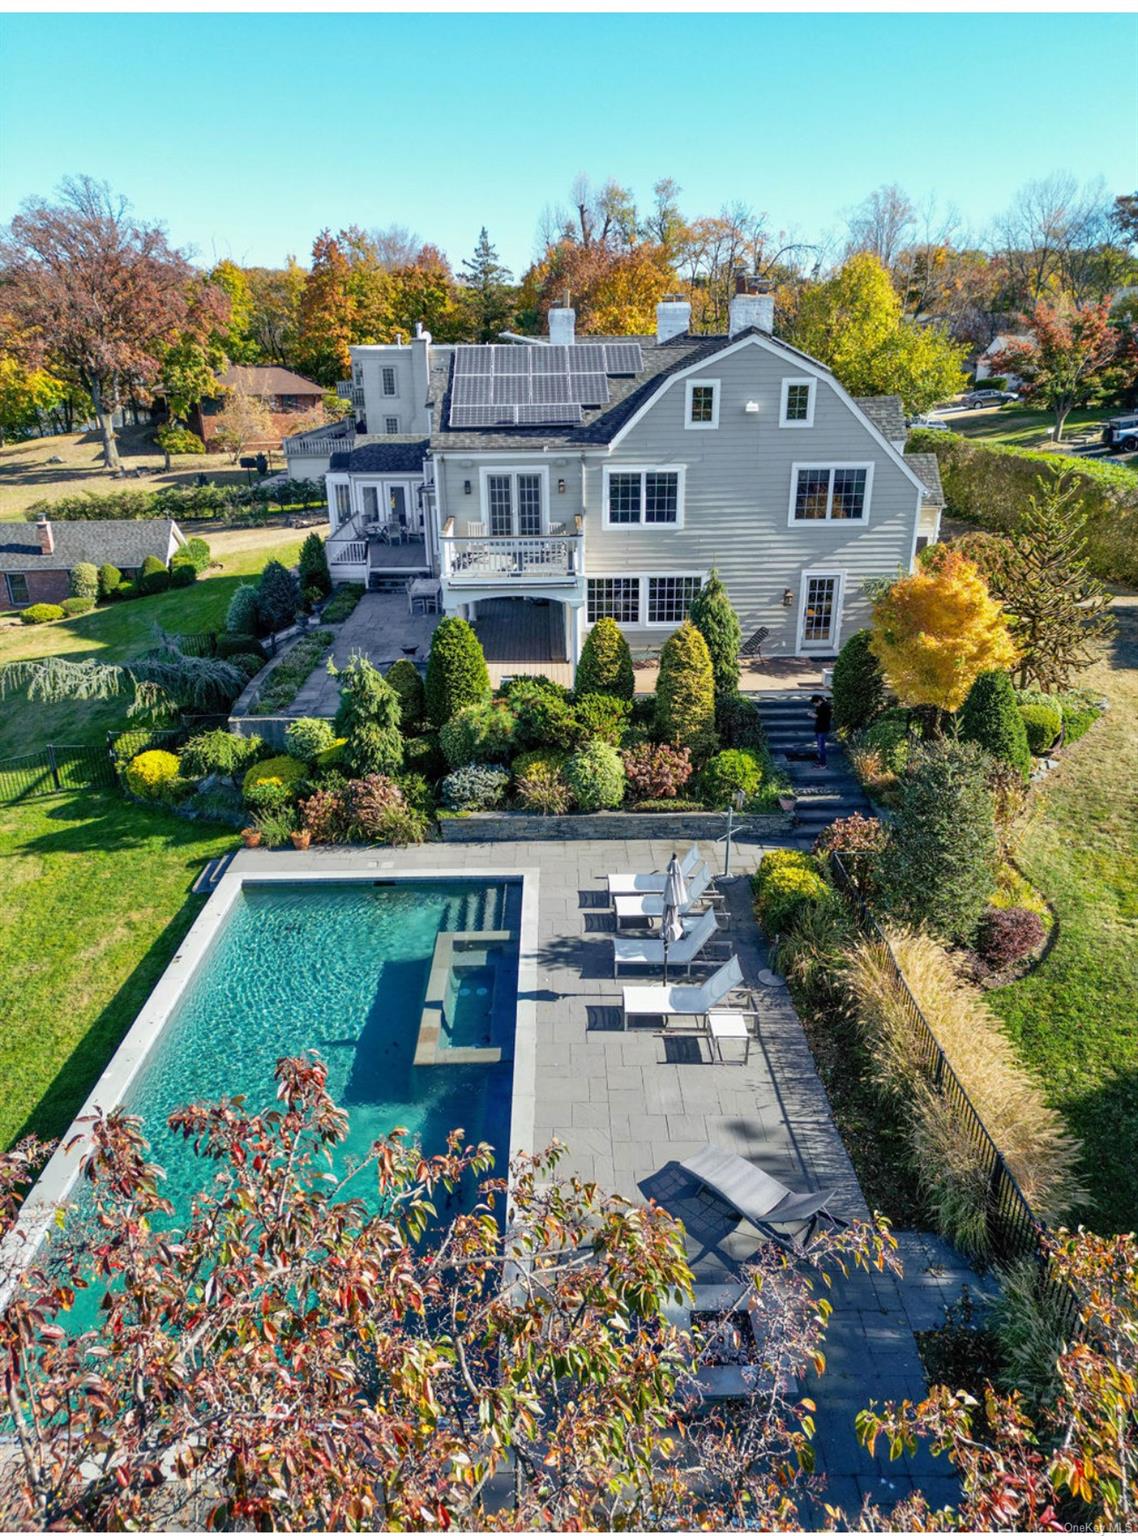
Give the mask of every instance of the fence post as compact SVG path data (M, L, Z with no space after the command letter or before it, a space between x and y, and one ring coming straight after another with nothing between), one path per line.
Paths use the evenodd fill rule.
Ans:
M56 790L60 790L62 787L58 771L54 745L49 743L47 747L47 752L50 770L52 775L53 782Z

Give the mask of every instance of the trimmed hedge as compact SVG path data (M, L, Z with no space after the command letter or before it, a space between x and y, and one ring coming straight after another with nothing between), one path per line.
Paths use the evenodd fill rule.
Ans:
M823 877L818 860L805 852L789 849L776 849L765 854L752 880L756 916L766 934L772 937L783 935L793 926L806 909L828 907L836 901L834 890Z
M65 599L60 605L66 617L77 617L92 611L95 607L95 598L87 596L75 596Z
M73 598L90 598L93 603L99 594L99 575L98 568L90 562L79 562L69 573L70 593Z
M1042 696L1022 698L1017 709L1026 733L1026 740L1033 756L1044 756L1058 739L1063 725L1063 713L1060 701Z
M36 625L61 619L66 615L61 605L48 603L36 603L20 611L21 622L26 625Z
M171 583L171 575L166 565L157 556L147 555L141 568L137 584L139 589L143 595L154 595L168 590Z
M442 619L433 633L427 668L425 687L427 714L432 724L439 728L464 706L484 703L490 698L491 690L488 670L482 648L471 626L461 617L449 616Z
M1008 674L998 671L981 673L973 685L959 715L960 734L963 739L973 741L997 759L1016 769L1026 780L1031 770L1031 755L1027 733L1017 705L1015 691Z
M113 595L122 583L122 575L118 568L108 562L98 566L97 576L98 580L98 595L105 600Z
M625 787L625 774L620 755L614 747L602 741L596 740L587 743L568 757L564 767L564 777L580 810L588 812L619 807L623 799Z

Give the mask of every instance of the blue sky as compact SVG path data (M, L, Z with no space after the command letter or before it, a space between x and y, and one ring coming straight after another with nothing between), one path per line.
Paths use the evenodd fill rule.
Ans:
M402 224L443 246L457 266L485 222L503 258L518 272L532 259L539 209L564 197L576 172L628 183L646 205L655 179L669 174L682 185L685 212L713 212L733 198L767 212L772 228L815 239L877 184L896 180L917 200L934 193L979 231L1024 181L1063 169L1106 178L1112 194L1135 187L1138 21L1133 16L1026 14L994 15L223 15L12 15L0 19L0 221L28 195L49 193L63 174L86 172L108 181L206 263L223 255L247 263L277 264L290 252L304 260L321 226Z

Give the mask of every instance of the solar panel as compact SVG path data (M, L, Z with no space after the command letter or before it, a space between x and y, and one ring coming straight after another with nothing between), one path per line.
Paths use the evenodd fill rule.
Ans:
M518 425L567 424L578 424L583 417L580 404L566 402L552 405L525 405L517 407Z
M466 345L458 345L455 350L455 370L456 376L461 373L470 374L490 374L494 369L489 347Z
M581 343L565 349L569 354L569 369L570 373L587 372L606 372L605 347L600 343Z
M457 428L522 424L575 423L582 419L581 406L595 407L607 404L610 398L609 374L636 374L643 366L639 343L582 343L572 346L456 345L451 395L450 425Z
M506 346L487 348L493 354L491 360L494 375L527 375L531 368L531 354L533 349L523 346Z
M551 345L532 349L532 372L545 374L552 373L564 374L569 370L570 364L569 360L574 348L562 345Z
M452 403L449 421L451 428L482 428L498 426L511 426L515 424L517 407L511 406L456 406Z
M576 373L569 376L569 398L582 404L595 406L607 403L610 397L608 380L604 373Z
M494 381L489 374L470 374L460 375L456 374L452 387L451 397L452 405L481 405L490 404L494 398L491 392Z
M537 405L571 401L576 397L570 392L571 378L564 374L534 374L529 381L531 396L530 400L524 403Z
M606 343L604 347L605 357L605 372L614 375L634 375L640 372L643 366L642 352L639 343Z

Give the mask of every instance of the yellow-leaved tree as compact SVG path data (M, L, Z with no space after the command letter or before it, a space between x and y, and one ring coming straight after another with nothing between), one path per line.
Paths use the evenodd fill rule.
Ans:
M1003 609L992 597L978 567L951 548L939 554L937 560L894 583L874 604L870 649L881 663L887 682L902 703L910 707L931 706L954 713L965 700L976 678L984 672L1010 669L1018 657Z

